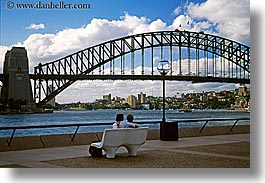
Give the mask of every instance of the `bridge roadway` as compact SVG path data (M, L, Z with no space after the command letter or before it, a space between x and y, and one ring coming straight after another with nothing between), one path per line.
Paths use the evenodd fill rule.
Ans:
M30 74L30 79L36 80L40 79L47 80L69 80L73 81L80 80L162 80L162 77L159 75L40 75ZM235 83L250 84L250 79L230 78L213 77L209 76L208 77L196 76L191 76L187 75L185 76L181 76L171 75L173 76L168 75L163 79L173 81L173 80L182 81L192 81L193 83L208 82L214 82L231 83ZM0 74L0 81L3 81L7 79L7 78L4 74Z

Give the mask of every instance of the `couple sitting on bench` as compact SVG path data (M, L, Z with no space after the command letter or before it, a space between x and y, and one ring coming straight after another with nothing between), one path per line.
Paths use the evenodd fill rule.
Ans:
M127 117L127 121L123 121L123 114L118 114L116 118L116 122L113 125L113 129L105 129L102 138L103 139L99 142L95 142L90 145L88 150L91 156L94 157L102 157L102 148L105 152L107 158L115 158L115 156L116 152L119 147L124 146L127 150L130 156L136 156L137 154L138 149L141 145L145 143L148 131L148 127L145 127L139 128L138 124L132 123L133 119L133 116L129 114Z
M124 121L124 117L123 114L117 114L116 118L116 122L113 125L113 129L122 128L138 128L139 126L137 124L133 123L133 116L132 114L128 114L127 117L127 121Z

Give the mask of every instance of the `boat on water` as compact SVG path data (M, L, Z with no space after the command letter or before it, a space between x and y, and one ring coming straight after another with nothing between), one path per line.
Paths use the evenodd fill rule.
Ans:
M188 112L192 112L192 109L180 109L179 112L183 113Z

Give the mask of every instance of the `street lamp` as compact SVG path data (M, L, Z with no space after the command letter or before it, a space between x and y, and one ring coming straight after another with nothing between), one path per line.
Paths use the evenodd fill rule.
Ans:
M172 140L178 140L178 123L176 122L166 122L165 113L165 78L166 74L170 71L171 67L170 62L167 60L161 60L158 64L157 69L161 75L162 76L163 84L163 112L162 121L160 125L160 139L163 140L169 141Z
M160 73L162 75L163 85L163 112L162 123L166 122L165 115L165 77L168 72L169 72L171 67L170 68L170 64L168 60L161 60L158 64L157 69Z

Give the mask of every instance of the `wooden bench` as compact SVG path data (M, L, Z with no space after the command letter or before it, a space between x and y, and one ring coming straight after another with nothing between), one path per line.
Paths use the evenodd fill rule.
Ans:
M141 145L145 143L147 136L148 131L148 127L144 127L140 128L130 128L110 129L105 129L102 137L102 141L100 142L95 142L90 145L93 146L97 148L101 148L105 151L107 159L108 158L115 158L115 155L118 148L122 146L126 147L128 151L129 156L136 156L137 154L138 149Z

